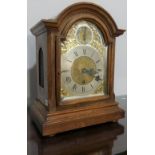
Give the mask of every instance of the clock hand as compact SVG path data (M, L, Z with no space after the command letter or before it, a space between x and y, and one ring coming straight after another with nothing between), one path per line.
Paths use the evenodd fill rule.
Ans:
M98 81L102 80L99 75L96 75L98 72L91 68L92 69L83 68L82 71L83 74L88 74L90 76L94 77L96 81Z
M82 73L87 74L94 77L94 76L97 72L92 68L88 69L87 68L83 68L82 71Z
M86 27L84 28L84 32L83 37L85 43L86 41Z
M88 73L89 75L94 77L96 81L98 81L102 80L100 77L97 73L98 73L98 72L91 68L92 69L88 69ZM96 75L96 74L97 74L97 75Z
M83 74L88 73L88 70L85 68L83 68L82 71Z
M102 80L98 74L95 78L96 81L98 81Z

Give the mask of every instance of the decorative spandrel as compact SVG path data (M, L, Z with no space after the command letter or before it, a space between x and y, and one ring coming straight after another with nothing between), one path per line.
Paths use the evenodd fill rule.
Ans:
M108 47L106 46L104 41L104 37L100 30L97 27L97 26L90 22L81 20L75 23L68 32L67 36L65 41L61 42L61 98L64 99L70 99L82 97L86 97L102 95L107 95L107 51Z

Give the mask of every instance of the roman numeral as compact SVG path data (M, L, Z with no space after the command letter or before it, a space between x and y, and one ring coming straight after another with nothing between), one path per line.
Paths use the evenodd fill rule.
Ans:
M62 70L61 73L65 73L69 72L69 70Z
M69 83L71 82L71 77L66 77L66 82Z
M93 88L94 88L92 84L89 85Z
M75 83L72 88L74 92L75 90L76 92L77 86Z
M70 60L65 60L67 61L72 63L72 61Z
M79 57L78 56L78 53L76 51L74 52L75 56Z
M97 60L96 63L99 63L100 61L101 60Z
M101 69L97 69L98 72L101 72L103 70Z
M85 87L82 87L82 92L85 92Z
M86 49L83 49L83 54L86 55Z

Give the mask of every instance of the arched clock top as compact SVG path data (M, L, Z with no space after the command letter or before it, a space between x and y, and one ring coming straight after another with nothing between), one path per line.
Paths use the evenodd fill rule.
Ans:
M62 36L60 37L65 38L69 30L74 23L80 20L85 20L96 24L96 25L104 34L105 40L107 44L112 42L115 37L116 37L123 34L125 30L119 29L118 28L114 20L111 16L106 10L95 4L89 3L78 3L68 7L58 15L58 16L55 20L51 19L47 20L42 20L31 29L32 33L36 35L38 35L48 30L57 32L58 34L56 35Z

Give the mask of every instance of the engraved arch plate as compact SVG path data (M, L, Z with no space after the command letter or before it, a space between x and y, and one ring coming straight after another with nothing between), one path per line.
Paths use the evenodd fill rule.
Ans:
M106 95L107 94L106 90L107 86L107 47L105 44L103 35L99 29L93 24L90 22L82 20L75 23L71 28L68 33L65 41L61 43L61 99L64 99L62 100L80 98L94 96L102 95Z

